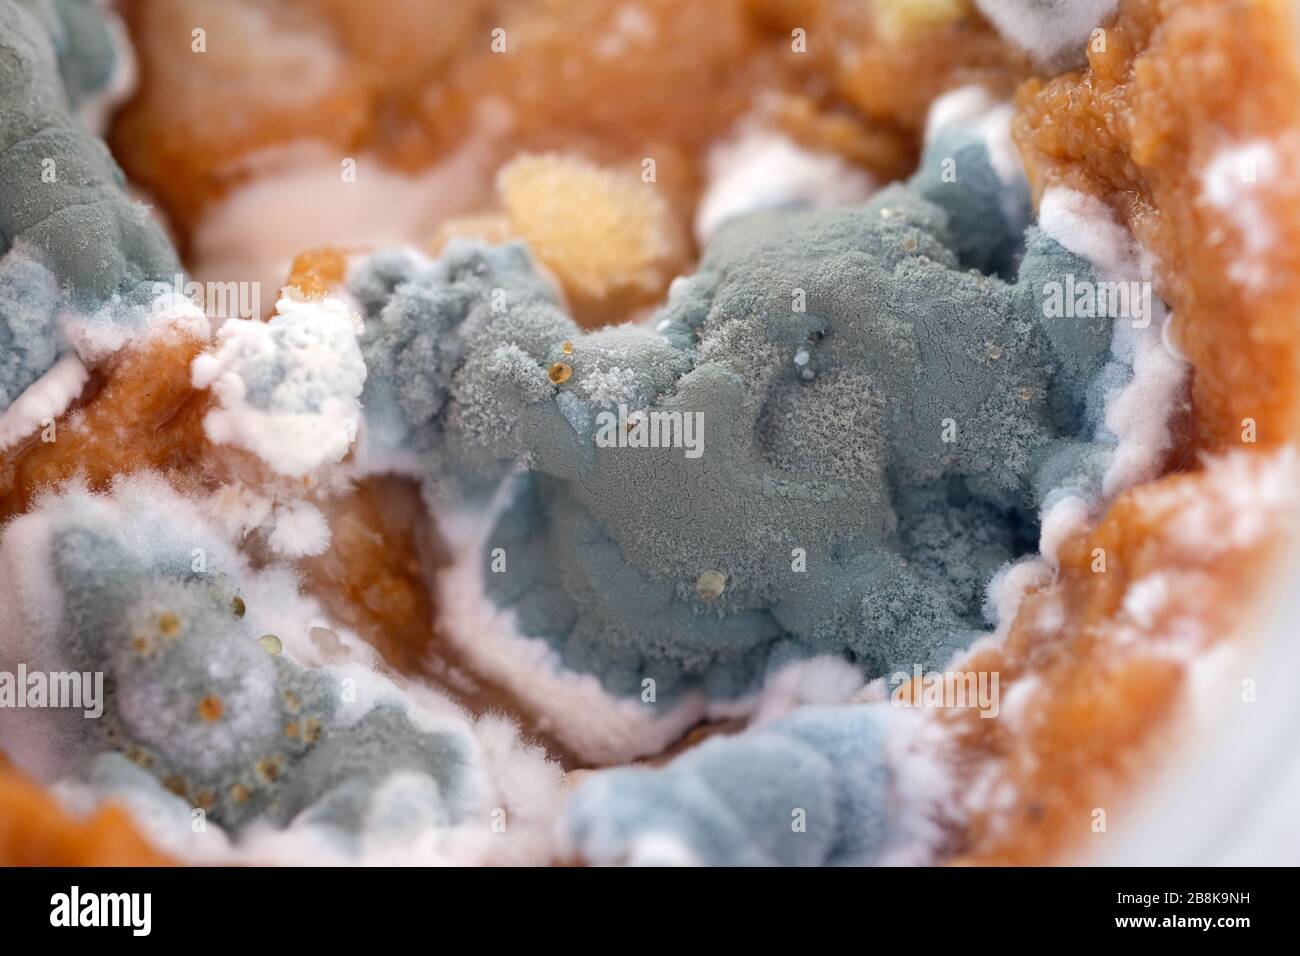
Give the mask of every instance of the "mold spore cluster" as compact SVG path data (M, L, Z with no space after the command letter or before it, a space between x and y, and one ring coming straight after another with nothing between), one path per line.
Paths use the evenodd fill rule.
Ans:
M482 788L480 755L465 720L421 716L394 688L364 667L306 667L284 652L287 638L265 630L281 609L259 606L255 595L280 595L292 580L266 587L227 541L207 527L201 509L157 478L121 478L107 495L71 487L7 527L0 552L17 597L3 622L5 658L15 655L31 669L104 674L103 716L94 721L64 710L5 715L14 757L25 763L45 763L44 774L105 774L105 753L130 762L215 823L235 834L254 820L284 825L300 818L327 824L343 838L355 837L373 810L374 795L396 775L419 778L427 799L413 802L405 826L444 825L459 821Z
M437 264L399 256L378 257L359 273L352 288L366 309L367 413L375 430L427 450L426 474L449 486L494 487L488 480L523 464L483 554L484 585L497 605L513 610L520 632L547 640L571 669L595 673L613 695L636 695L650 676L663 696L696 686L715 696L743 695L790 658L828 653L852 659L869 676L938 665L982 632L982 589L998 568L1034 548L1039 508L1054 487L1095 485L1109 453L1099 433L1096 382L1107 362L1112 329L1106 318L1048 322L1041 307L1046 280L1092 274L1088 263L1038 231L1021 232L1028 214L1023 179L1008 180L981 124L967 121L939 130L911 182L886 188L861 206L813 211L781 210L737 218L719 228L695 275L676 281L666 305L647 323L583 332L564 314L518 247L453 246ZM702 455L652 442L601 442L598 433L616 412L634 429L637 416L697 417L702 423ZM507 573L494 573L491 554L507 554Z
M56 362L59 353L74 348L85 354L112 348L127 336L147 330L155 314L156 282L170 283L181 270L173 248L146 207L127 196L125 179L102 141L80 123L75 110L107 87L118 64L107 22L94 4L72 0L0 0L0 215L0 415Z

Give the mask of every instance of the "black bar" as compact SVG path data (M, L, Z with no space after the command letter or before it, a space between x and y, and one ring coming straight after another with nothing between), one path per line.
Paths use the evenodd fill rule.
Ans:
M728 939L772 932L778 924L828 940L847 932L866 934L878 946L879 934L912 936L917 945L969 940L985 947L1036 927L1059 933L1056 943L1101 937L1184 941L1196 935L1226 944L1253 930L1287 928L1295 874L1280 869L1097 869L655 870L600 871L580 868L521 870L183 868L179 869L0 869L0 924L8 942L34 935L55 939L78 933L83 944L94 937L114 946L148 940L210 945L320 942L331 947L386 939L423 939L431 947L480 932L496 946L502 931L523 932L533 945L558 946L583 939L602 948L620 937L673 946L711 929ZM74 885L85 915L100 907L100 894L149 894L149 935L136 935L128 915L142 928L143 896L131 911L119 896L104 909L122 913L119 926L52 926L61 895L70 904Z

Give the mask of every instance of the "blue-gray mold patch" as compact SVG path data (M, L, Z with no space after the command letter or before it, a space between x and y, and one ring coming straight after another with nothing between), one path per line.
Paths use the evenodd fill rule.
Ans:
M1109 321L1044 318L1045 281L1093 276L1090 265L1035 229L1020 232L1021 184L1009 199L980 138L958 127L939 138L910 184L888 187L863 206L835 210L765 212L731 221L717 233L695 276L677 281L668 302L647 325L582 331L550 297L521 248L456 245L433 266L382 258L358 276L354 289L366 305L370 406L387 430L428 453L430 475L483 489L520 461L528 466L481 559L491 600L516 611L522 632L549 640L570 668L595 673L613 694L634 695L653 677L661 701L690 686L724 697L749 691L790 654L833 653L856 662L867 676L939 665L983 631L982 590L997 567L1034 549L1039 508L1062 482L1079 489L1094 488L1110 457L1094 383L1112 377ZM596 441L616 401L627 410L700 416L703 453ZM962 166L956 183L943 180L939 158L954 150ZM491 570L496 547L506 550L506 572Z
M226 545L197 526L175 527L170 517L151 512L145 499L123 502L120 517L105 519L86 492L74 490L43 505L52 519L51 557L62 606L61 623L49 652L67 668L105 674L104 716L83 725L85 752L121 752L166 787L234 832L257 818L285 824L306 812L353 838L372 809L370 797L396 775L425 778L422 792L437 796L429 811L446 823L462 818L475 794L478 752L463 729L428 730L418 727L399 704L382 701L359 713L352 709L342 677L332 671L304 669L286 657L267 653L251 623L256 614L235 611L241 571ZM147 553L128 544L148 522L152 543ZM203 570L193 570L198 553Z
M73 107L107 83L113 68L113 48L101 14L91 3L66 0L0 0L0 257L33 258L52 275L60 291L60 303L99 321L134 327L147 323L155 281L171 284L180 267L170 243L144 206L126 196L124 177L102 142L81 126L72 114ZM33 303L32 296L45 293L46 280L35 277L26 288L15 284L15 272L30 267L19 263L7 269L6 281L0 281L0 353L13 341L23 352L17 363L6 356L0 373L0 410L16 397L15 392L51 366L57 344L53 321L40 323L41 346L34 346L33 307L51 315L47 302Z
M19 255L0 256L0 412L7 408L30 385L54 364L58 353L56 318L60 300L57 283L53 275L35 260Z
M884 727L870 707L811 708L738 736L708 740L659 769L629 768L602 772L581 785L568 804L563 826L572 851L587 861L604 864L632 862L647 864L689 862L702 865L863 865L875 862L891 834L890 803L891 772L886 759Z

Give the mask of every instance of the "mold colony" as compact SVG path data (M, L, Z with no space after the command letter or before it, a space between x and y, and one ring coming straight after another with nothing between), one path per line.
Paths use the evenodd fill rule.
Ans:
M273 322L234 321L215 343L183 302L154 308L146 282L174 272L170 250L115 186L109 165L46 89L75 90L18 4L0 4L19 68L2 86L32 92L9 114L50 135L50 152L86 167L86 194L29 184L42 209L6 230L4 326L36 365L13 380L9 402L53 365L56 322L73 331L63 352L88 370L49 443L32 431L0 451L4 558L14 570L48 547L52 581L32 574L2 621L5 659L26 654L89 656L115 677L106 737L20 732L0 746L72 802L110 794L183 822L196 806L234 835L256 816L345 854L368 852L375 839L432 830L444 857L493 860L476 835L502 806L521 820L515 859L814 863L911 859L1030 863L1076 846L1095 805L1113 805L1181 714L1193 662L1238 626L1290 512L1294 462L1277 449L1295 434L1295 184L1282 175L1297 139L1284 92L1297 80L1286 5L1126 2L1075 73L1016 53L965 4L738 3L709 10L666 0L632 7L464 4L429 37L421 3L385 4L383 17L355 19L353 5L328 3L269 13L232 3L208 22L209 54L193 55L187 4L141 5L131 14L144 82L110 137L134 181L159 193L186 250L202 247L205 217L282 161L253 153L310 138L411 174L445 165L471 129L483 142L458 165L464 214L409 240L441 258L341 244L298 255ZM768 213L723 225L648 325L597 329L655 303L692 254L689 229L714 145L762 90L758 123L887 181L910 171L936 95L972 81L996 95L953 94L932 111L929 151L912 179L848 210ZM1190 396L1158 333L1120 337L1108 323L1052 323L1039 301L1046 284L1065 277L1151 279L1173 312L1167 336L1194 366ZM1001 565L990 595L996 634L953 667L1001 674L1004 716L886 710L868 682L915 664L938 668L985 629L984 587ZM328 325L365 360L359 444L315 442L305 467L289 467L292 434L332 399L356 400L358 374L325 375L309 336ZM595 415L616 407L704 413L706 455L595 445ZM714 721L661 769L595 773L566 802L553 766L466 708L511 712L569 768L662 753L701 720ZM1041 219L1019 256L1027 195L988 107L1027 74L1013 122ZM11 773L2 798L62 855L72 825ZM87 859L130 859L141 850L119 819L96 818L80 836ZM246 61L230 38L270 29L288 41L296 81L267 81L284 62ZM242 126L211 139L212 77L240 76ZM90 195L98 259L56 235L59 210ZM4 127L5 168L30 172L20 129ZM556 209L602 209L580 230L556 230ZM337 703L345 680L378 682L359 707ZM250 676L197 674L229 652ZM541 838L563 806L568 846ZM501 23L513 49L497 56L485 38ZM807 56L790 47L794 28L806 30ZM941 784L917 789L918 761ZM808 815L796 840L790 807Z

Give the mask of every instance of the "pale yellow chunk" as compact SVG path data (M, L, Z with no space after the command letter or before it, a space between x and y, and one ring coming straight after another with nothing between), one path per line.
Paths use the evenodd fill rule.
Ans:
M613 301L631 294L635 297L660 292L682 256L682 239L670 208L657 191L657 187L633 175L607 170L578 157L553 154L522 155L499 170L496 186L512 233L527 242L534 254L576 299Z

